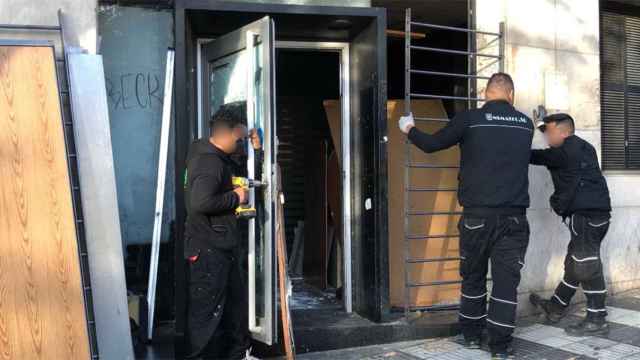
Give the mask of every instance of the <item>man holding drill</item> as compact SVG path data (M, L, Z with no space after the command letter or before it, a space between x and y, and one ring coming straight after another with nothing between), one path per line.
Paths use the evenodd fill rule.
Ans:
M184 255L189 267L188 311L187 324L188 357L195 359L247 359L250 342L248 327L248 293L241 261L244 255L240 241L240 232L237 222L236 208L248 202L248 188L234 186L232 178L238 166L231 157L244 145L245 139L250 139L254 148L260 149L260 142L256 131L249 131L244 124L247 115L241 110L245 107L235 104L228 104L221 107L212 118L212 136L195 141L191 146L187 159L187 173L185 181L185 194L187 214Z
M550 146L547 150L532 150L531 164L546 166L550 171L555 190L550 199L551 206L568 226L571 236L564 264L565 270L564 277L549 300L543 299L535 293L530 295L530 301L543 311L548 321L556 323L567 314L568 306L578 287L582 286L587 299L586 319L565 329L568 334L576 336L586 336L602 334L608 332L608 324L604 321L607 314L605 306L606 289L600 256L600 245L608 230L611 210L610 199L607 183L600 169L596 152L592 145L574 134L574 120L568 114L560 113L545 117L539 125L539 129L544 132Z
M423 133L414 126L413 116L403 116L399 121L400 128L414 145L426 152L434 152L459 144L461 153L459 179L458 200L465 209L458 225L460 233L460 273L462 277L461 303L459 319L466 345L470 348L480 348L481 336L484 326L488 328L490 347L493 359L512 359L514 355L510 345L515 324L517 300L517 289L529 239L529 226L525 211L529 205L528 184L528 170L534 126L531 120L513 107L514 87L511 77L504 73L496 73L489 79L485 93L486 102L481 108L459 113L442 129L433 134ZM490 260L493 284L487 313L487 297L486 278Z

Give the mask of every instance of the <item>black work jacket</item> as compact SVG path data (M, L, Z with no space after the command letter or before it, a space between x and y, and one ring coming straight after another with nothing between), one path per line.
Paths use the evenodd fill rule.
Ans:
M607 212L611 211L610 197L607 183L600 169L596 152L592 145L580 137L574 135L565 139L563 145L559 147L532 151L531 164L546 166L550 171L554 187L554 192L550 199L551 206L558 215L566 217L578 212Z
M235 210L239 204L239 197L233 190L232 177L236 165L230 156L210 143L207 139L200 139L191 144L187 158L187 170L185 178L185 197L187 216L185 227L185 257L193 256L206 249L213 248L228 250L238 246L239 238Z
M533 134L533 123L527 116L517 110L507 101L498 100L488 102L481 108L463 112L455 116L445 127L433 134L427 134L414 127L408 135L411 142L425 152L434 152L459 144L461 153L458 193L459 202L465 208L465 212L480 208L511 208L523 210L529 207L530 201L528 191L528 170Z

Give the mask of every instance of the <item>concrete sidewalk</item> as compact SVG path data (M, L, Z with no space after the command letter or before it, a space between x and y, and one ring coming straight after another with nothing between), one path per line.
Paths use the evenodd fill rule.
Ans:
M572 314L558 324L547 324L538 316L520 319L515 334L514 346L518 359L555 360L582 359L603 359L607 360L624 359L640 359L640 291L632 291L610 298L608 302L608 310L611 329L608 335L595 337L572 337L565 334L563 328L572 323L580 320L584 315L585 310L583 305L574 306ZM396 343L316 353L301 354L296 357L303 360L328 359L365 359L369 360L378 359L403 360L407 359L474 360L491 359L487 350L470 350L463 348L460 336L454 337Z

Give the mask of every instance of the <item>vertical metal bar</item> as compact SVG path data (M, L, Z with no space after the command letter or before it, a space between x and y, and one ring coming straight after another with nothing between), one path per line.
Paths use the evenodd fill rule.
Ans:
M478 34L476 27L476 0L468 0L468 25L470 30L468 34L468 45L469 52L476 53L478 44L477 40ZM469 109L477 108L478 102L471 98L477 98L477 79L473 77L469 77L468 85ZM468 74L472 74L477 75L477 67L478 57L468 57Z
M352 280L351 227L351 152L350 148L351 144L350 116L349 61L349 45L345 44L340 51L342 101L342 117L341 121L342 131L342 139L341 144L342 148L343 164L342 168L343 176L343 220L343 254L344 280L343 284L344 292L344 305L346 313L351 313L353 309Z
M629 94L628 65L628 61L627 42L625 37L620 41L624 42L621 47L623 62L624 84L624 132L623 136L624 140L624 169L629 169L629 133ZM626 34L627 26L626 17L621 17L622 34Z
M76 236L78 243L82 242L83 251L80 249L82 245L78 244L78 250L83 291L85 314L87 322L87 331L89 339L89 346L92 359L98 359L99 353L95 320L95 316L93 307L87 304L93 304L91 292L91 282L89 272L88 258L82 256L80 252L87 251L86 234L80 228L79 223L84 219L80 219L78 215L81 210L81 204L77 204L73 195L74 191L73 179L70 184L71 189L74 217L76 220ZM59 23L58 28L61 44L67 87L67 92L69 104L69 119L66 118L62 96L59 96L61 115L64 130L64 125L68 123L73 128L71 96L70 75L66 45L67 43L67 37L64 25L66 20L63 13L60 8L57 14ZM75 183L79 186L79 174L73 174L70 162L73 159L68 159L67 167L71 178L75 177ZM58 90L62 91L62 77L56 66L55 71ZM67 138L67 132L63 131L68 153L70 142L75 140ZM54 45L53 50L54 61L56 56ZM80 190L78 190L80 201L82 201Z
M410 293L411 289L406 285L409 283L409 264L406 263L409 258L409 252L410 241L407 240L410 231L409 214L409 198L410 178L410 167L408 166L411 162L411 144L407 138L405 146L404 203L404 210L403 214L404 218L404 261L403 265L404 269L404 305L405 318L408 319L410 304ZM411 111L411 87L410 87L411 73L411 9L407 8L405 16L405 99L404 106L405 114L408 115Z
M249 300L249 327L250 331L260 332L256 319L256 256L256 244L255 219L248 220L248 278ZM247 123L249 128L256 128L255 117L255 71L256 65L255 60L255 33L251 31L246 31L246 38L247 75L247 90L246 99ZM255 160L253 147L249 145L248 149L247 170L248 178L255 179ZM249 197L249 204L255 204L255 190L250 188ZM268 181L271 179L263 179Z
M162 124L160 137L159 160L157 178L156 203L155 207L154 220L149 276L149 281L147 297L148 311L148 322L147 335L148 339L152 339L155 308L155 304L157 280L159 257L165 190L168 149L170 131L171 119L174 65L174 50L170 48L167 52L164 92L163 99Z
M472 92L471 89L471 80L469 77L467 80L467 109L471 109L472 104L471 97ZM467 0L467 16L468 18L467 25L469 29L473 29L471 22L472 12L471 7L472 0ZM472 51L472 47L471 43L473 38L471 32L467 32L467 50L470 54ZM469 55L467 57L467 74L472 74L472 70L471 66L473 57Z
M499 71L504 73L505 69L505 43L506 45L505 38L505 24L504 22L500 22L499 27L500 38L499 45Z

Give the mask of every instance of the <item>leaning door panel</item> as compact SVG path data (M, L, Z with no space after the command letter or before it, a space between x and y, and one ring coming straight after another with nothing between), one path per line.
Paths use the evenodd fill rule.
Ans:
M276 161L274 102L275 95L273 63L273 22L268 16L240 29L225 35L205 45L203 53L204 72L203 103L203 120L202 129L208 129L208 121L222 105L238 101L246 103L247 127L261 130L263 142L262 154L255 154L251 145L247 149L247 174L249 178L260 179L267 183L266 187L250 190L250 203L256 207L257 217L239 225L247 227L248 245L249 328L255 339L270 345L276 340L275 279L274 232L276 220L274 201L275 197L273 165Z

